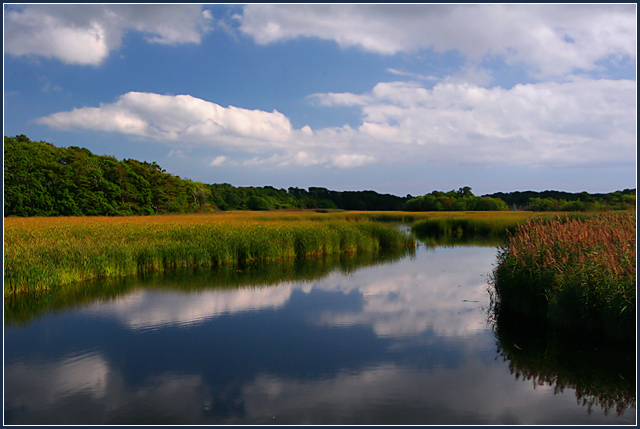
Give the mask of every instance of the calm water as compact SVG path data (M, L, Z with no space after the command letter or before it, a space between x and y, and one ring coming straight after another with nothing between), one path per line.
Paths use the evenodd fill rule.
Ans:
M274 268L261 273L259 268L213 274L209 271L186 276L125 280L104 287L100 294L5 303L4 358L4 424L575 424L635 424L635 353L604 355L593 347L567 351L548 342L505 333L500 341L487 321L487 277L496 258L496 248L475 246L420 248L412 255L378 264L368 261L360 269L342 260L342 269L334 269L338 262Z

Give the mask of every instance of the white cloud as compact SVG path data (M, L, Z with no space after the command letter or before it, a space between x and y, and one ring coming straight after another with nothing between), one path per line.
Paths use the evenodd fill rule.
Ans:
M60 129L85 129L123 133L129 135L174 142L201 142L249 151L258 150L265 145L271 148L282 144L288 140L291 133L291 124L285 116L276 111L268 112L238 108L233 106L226 107L187 95L163 95L150 93L130 92L121 96L116 102L95 107L78 108L68 112L60 112L38 119L38 123Z
M88 4L52 5L44 5L23 5L12 8L5 13L5 52L14 56L34 55L58 59L68 64L97 65L106 59L111 52L120 46L123 35L128 31L138 31L144 34L148 42L167 44L200 43L202 35L207 31L207 22L211 20L211 16L201 13L201 5L133 5L129 4L111 5Z
M228 159L228 157L224 156L218 156L214 158L210 163L211 166L220 166L224 164L225 164Z
M478 62L486 56L502 55L508 63L526 65L537 75L564 75L577 69L596 70L599 61L614 57L636 58L636 7L632 5L556 4L522 5L465 5L393 4L276 5L252 4L245 7L240 29L261 45L303 37L311 37L334 41L342 47L359 47L365 50L382 54L393 54L431 48L438 52L456 50L473 62Z
M634 154L636 141L636 82L624 80L597 80L573 77L568 82L559 83L519 84L508 90L498 87L486 88L466 83L441 83L429 90L414 83L396 82L377 84L369 94L339 94L315 95L323 100L325 105L341 105L343 99L371 100L362 108L363 122L357 133L351 132L351 141L355 143L369 135L368 153L385 160L445 162L495 164L507 163L516 164L579 165L626 162Z
M268 156L255 156L240 164L247 166L301 166L324 165L337 168L351 168L375 162L375 156L354 152L348 140L334 138L339 135L347 135L339 129L315 133L308 125L294 131L287 117L277 111L269 112L244 109L232 106L226 107L187 95L165 95L135 92L129 92L110 104L103 104L98 107L85 107L66 112L60 112L35 120L40 124L63 130L88 130L112 132L164 142L175 146L188 147L196 145L205 145L248 154L269 152ZM208 161L210 166L218 166L229 162L228 157L222 155ZM171 151L170 156L185 155L176 149Z
M562 167L570 166L619 165L634 162L636 146L636 82L627 80L606 80L571 76L566 81L515 85L511 90L498 87L489 88L454 80L441 82L429 89L415 82L381 82L364 94L343 93L314 94L311 98L328 107L349 104L361 110L362 121L358 128L342 127L311 129L308 125L295 130L286 116L281 113L221 106L189 95L166 95L132 92L123 95L113 103L56 113L36 120L41 124L61 129L79 129L115 132L165 143L176 148L211 147L235 153L233 165L267 168L322 166L341 169L358 167L370 164L445 163L463 165L532 165ZM219 154L204 161L210 165L229 164L229 159Z
M206 10L202 11L202 16L207 20L213 20L213 15L211 11L209 10Z
M441 79L436 76L430 75L424 75L398 70L392 68L388 68L387 71L395 75L402 76L406 76L415 79L433 81L437 81Z
M368 164L374 163L377 159L374 157L369 155L359 154L342 154L333 159L332 166L339 168L350 168L362 166Z
M324 106L334 106L338 105L345 106L355 106L359 105L362 106L371 102L372 98L365 95L357 95L349 93L327 93L323 94L317 93L318 94L313 94L307 97L313 104Z

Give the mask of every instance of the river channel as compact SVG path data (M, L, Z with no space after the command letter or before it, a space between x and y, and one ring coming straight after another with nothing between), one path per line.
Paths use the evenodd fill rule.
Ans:
M255 425L396 425L542 425L635 424L635 350L618 351L592 344L576 346L511 333L498 335L489 315L488 277L496 261L497 247L484 245L420 246L408 254L377 259L318 261L268 267L240 267L117 280L63 296L47 296L5 300L4 355L4 424L189 425L232 424Z

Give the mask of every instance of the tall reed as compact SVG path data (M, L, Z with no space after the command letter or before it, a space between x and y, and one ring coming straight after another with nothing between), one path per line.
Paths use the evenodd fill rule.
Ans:
M606 214L584 218L558 217L554 220L543 219L518 226L498 255L498 264L493 274L496 310L499 314L520 317L534 317L553 327L578 331L599 332L609 336L629 339L635 337L636 263L636 231L635 214Z
M112 218L5 218L5 254L4 265L5 295L27 291L42 290L87 279L138 274L148 271L162 271L185 267L247 264L343 253L373 252L392 247L413 246L413 239L395 228L368 221L351 222L327 217L322 221L303 218L286 220L286 216L261 219L249 216L234 216L183 215L175 216Z
M523 223L533 218L537 218L542 215L529 212L454 212L444 214L436 213L425 219L416 221L412 228L418 237L423 238L428 237L437 238L441 237L457 239L479 237L506 238L509 232L513 232L518 224Z

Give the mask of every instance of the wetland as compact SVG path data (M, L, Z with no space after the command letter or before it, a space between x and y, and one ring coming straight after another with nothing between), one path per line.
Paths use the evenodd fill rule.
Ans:
M5 424L448 424L636 424L635 346L590 339L577 342L511 324L501 326L491 315L490 277L497 261L499 241L427 244L377 252L334 253L318 257L266 263L183 268L116 277L106 277L32 294L4 297Z

